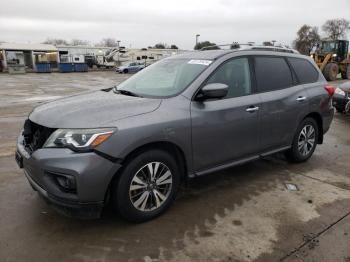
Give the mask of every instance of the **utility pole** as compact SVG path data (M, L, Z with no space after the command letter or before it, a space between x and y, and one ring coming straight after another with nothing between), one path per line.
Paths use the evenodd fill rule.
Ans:
M122 41L118 40L117 41L117 46L118 50L117 55L117 61L119 67L120 65L119 57L120 47L120 42Z

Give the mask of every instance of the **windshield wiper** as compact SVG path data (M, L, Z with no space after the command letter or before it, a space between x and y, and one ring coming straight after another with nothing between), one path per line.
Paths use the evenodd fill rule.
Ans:
M122 90L117 89L117 87L114 87L113 90L113 92L117 94L121 94L130 96L139 97L143 97L131 91L120 89Z

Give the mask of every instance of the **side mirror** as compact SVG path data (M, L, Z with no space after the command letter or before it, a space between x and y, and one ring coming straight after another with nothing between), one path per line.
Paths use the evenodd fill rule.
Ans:
M197 97L199 99L197 100L214 99L218 99L222 98L226 96L228 92L228 85L220 83L210 83L212 84L208 84L203 87Z

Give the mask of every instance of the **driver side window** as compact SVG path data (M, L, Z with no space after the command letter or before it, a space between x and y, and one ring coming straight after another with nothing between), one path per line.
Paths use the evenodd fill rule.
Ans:
M218 69L211 75L207 81L207 84L216 83L220 83L228 85L228 95L224 98L230 98L243 96L251 94L251 85L250 70L248 58L236 58L224 63L224 64L220 65Z

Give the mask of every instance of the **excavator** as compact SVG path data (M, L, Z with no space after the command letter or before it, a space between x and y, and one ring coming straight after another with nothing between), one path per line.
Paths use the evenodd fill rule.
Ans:
M325 77L328 81L332 81L336 80L338 74L341 73L341 77L344 79L350 79L350 62L349 41L345 40L323 40L314 47L310 54L310 55L314 60L319 67Z

